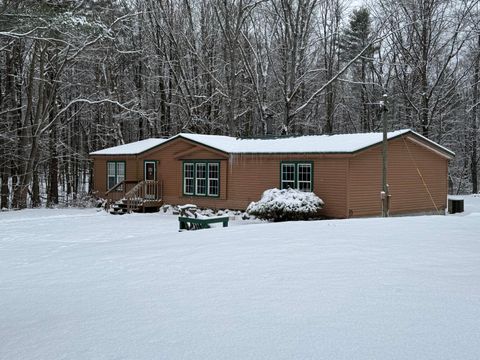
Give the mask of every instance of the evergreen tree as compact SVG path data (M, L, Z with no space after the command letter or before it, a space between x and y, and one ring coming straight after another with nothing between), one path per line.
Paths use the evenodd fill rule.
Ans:
M353 89L355 94L359 92L360 106L360 124L362 131L371 131L373 127L369 105L371 96L371 90L367 84L369 70L373 68L373 57L376 50L374 46L370 45L373 37L371 27L370 11L365 6L361 8L354 10L350 18L349 25L345 30L341 46L342 50L343 60L348 61L363 50L368 47L363 56L361 56L352 68Z

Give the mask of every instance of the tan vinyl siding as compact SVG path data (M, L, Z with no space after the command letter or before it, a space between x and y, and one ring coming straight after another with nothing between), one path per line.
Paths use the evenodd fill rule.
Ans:
M219 159L219 155L215 153L210 152L206 150L199 149L199 150L180 157L182 159L188 159L192 160L199 159L207 160L210 159L212 160Z
M143 168L145 159L157 161L157 179L162 183L164 203L171 204L194 203L201 207L217 209L235 209L244 210L250 202L259 200L265 189L280 187L280 165L282 161L310 161L313 165L313 191L326 202L322 214L329 217L342 218L353 216L380 215L381 165L381 144L353 155L347 154L227 154L179 137L164 146L158 147L138 156L94 156L94 187L100 197L104 196L106 189L106 161L126 160L126 180L143 181ZM414 142L405 137L411 157L402 138L389 141L389 181L392 198L391 214L431 211L436 209L417 172L417 164L436 205L440 209L446 208L448 160L440 153L429 149L427 144L422 145L417 138ZM183 195L183 163L187 160L220 161L220 195L216 197Z
M194 202L196 205L217 208L244 209L253 201L258 201L265 190L280 187L280 165L282 161L313 161L313 191L327 203L322 215L332 217L346 217L346 177L348 161L344 158L333 159L321 157L317 155L233 155L228 163L222 160L221 171L222 196L218 199L191 197L183 197L183 199L170 199L173 201ZM226 186L228 186L226 197L223 196ZM228 178L228 184L224 180L226 174Z
M162 147L155 151L144 154L138 161L142 163L145 160L157 160L157 177L162 184L164 203L173 204L195 203L200 206L220 208L219 204L226 204L220 200L226 199L227 179L227 166L226 155L210 151L204 147L189 142L183 139L177 139ZM183 160L216 160L220 161L220 196L215 198L211 197L191 196L183 196Z
M178 139L157 151L143 157L158 161L158 177L163 184L164 203L177 204L193 203L199 206L217 209L224 208L244 210L250 202L259 200L263 192L268 188L280 187L280 161L313 161L313 183L314 191L328 204L323 212L324 216L341 217L346 217L346 176L348 161L344 158L336 156L330 158L323 155L237 155L233 154L226 160L227 155L188 142L183 139ZM182 166L184 160L220 160L220 197L189 196L183 195L183 175ZM344 180L339 182L339 178Z
M411 141L406 137L390 141L388 149L388 182L390 186L391 202L390 214L398 214L412 212L427 212L436 210L435 206L440 210L445 209L446 205L447 190L446 185L447 179L446 175L448 163L447 159ZM349 208L351 216L379 215L381 211L380 193L382 184L382 146L376 146L350 159L349 194ZM426 188L417 170L417 166L425 182Z
M336 218L344 218L348 216L347 209L347 201L348 190L347 186L348 164L348 158L330 159L326 158L315 161L318 169L315 170L317 181L315 187L315 193L325 202L325 206L323 210L323 215Z
M164 201L166 203L173 203L169 200L173 197L178 197L182 190L182 164L175 158L176 154L192 148L192 146L184 141L175 141L159 149L159 150L149 154L144 155L139 161L143 162L144 159L153 160L157 160L157 177L162 184Z
M93 181L95 190L98 194L98 196L103 196L107 190L107 162L112 161L125 161L125 180L129 181L133 181L137 180L137 162L134 156L97 156L93 157L94 163L94 177Z

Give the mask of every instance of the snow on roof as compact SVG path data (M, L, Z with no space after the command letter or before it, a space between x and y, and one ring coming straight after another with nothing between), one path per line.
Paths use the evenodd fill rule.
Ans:
M204 135L198 134L180 133L168 139L160 139L152 138L93 152L89 155L134 155L142 153L155 147L163 143L179 138L190 140L226 153L239 154L298 153L352 153L379 143L383 140L383 133L370 133L327 135L317 135L277 138L268 138L246 139L217 135ZM412 133L449 154L453 156L453 152L409 129L404 129L387 133L388 140L408 133Z
M382 141L383 137L383 133L340 134L342 135L318 135L265 139L243 139L225 136L209 135L204 135L181 133L176 137L182 137L222 151L228 153L351 153L378 143ZM412 131L407 129L390 132L387 134L389 139Z
M168 140L168 139L151 138L118 146L108 148L90 153L90 155L133 155L141 153L159 145Z

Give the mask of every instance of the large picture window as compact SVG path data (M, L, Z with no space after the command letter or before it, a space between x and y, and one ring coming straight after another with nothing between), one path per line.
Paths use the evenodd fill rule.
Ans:
M185 161L183 164L183 195L189 195L218 197L220 193L220 163L217 161L202 161L197 160L193 161Z
M107 185L108 189L112 188L116 185L125 180L125 162L123 161L108 161L107 164ZM123 185L118 188L118 191L123 191Z
M302 191L311 192L313 189L313 173L312 169L313 167L311 162L281 162L281 188L284 189L288 188L297 189Z

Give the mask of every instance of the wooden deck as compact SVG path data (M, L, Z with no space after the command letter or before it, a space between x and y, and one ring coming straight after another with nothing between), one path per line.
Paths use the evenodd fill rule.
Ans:
M147 180L138 182L124 181L118 184L108 191L105 195L107 199L107 203L106 207L110 212L112 214L124 214L134 212L151 212L158 211L163 202L162 197L163 190L161 181Z

